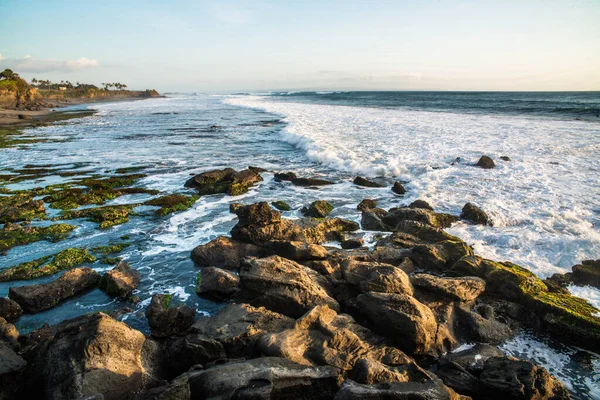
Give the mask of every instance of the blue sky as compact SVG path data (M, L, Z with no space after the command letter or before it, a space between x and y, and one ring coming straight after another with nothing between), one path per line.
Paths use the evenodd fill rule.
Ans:
M447 90L600 90L600 0L406 1L310 1L147 1L128 0L78 1L26 1L0 0L0 68L11 67L27 79L31 77L97 83L118 81L138 89L155 88L161 91L214 91L306 89Z

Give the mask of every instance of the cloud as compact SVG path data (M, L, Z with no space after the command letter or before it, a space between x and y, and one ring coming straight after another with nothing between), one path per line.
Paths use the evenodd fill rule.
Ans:
M75 60L59 61L61 60L47 60L35 59L30 54L23 57L9 58L5 57L0 54L0 69L10 68L19 73L24 72L36 73L57 71L60 72L70 72L97 67L100 63L96 60L83 57Z

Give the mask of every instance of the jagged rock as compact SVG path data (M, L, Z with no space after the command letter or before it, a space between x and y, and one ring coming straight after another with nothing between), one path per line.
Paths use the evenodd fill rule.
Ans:
M600 289L600 260L587 260L579 264L572 267L572 271L571 278L576 285L590 285Z
M363 262L354 260L350 260L342 264L342 270L343 278L351 284L359 286L362 292L368 292L395 293L412 296L413 292L412 286L408 277L401 269L391 265L373 262Z
M390 231L390 228L386 226L382 219L386 214L387 216L387 211L379 208L374 208L370 209L366 209L362 210L361 225L364 230L379 231Z
M366 358L382 362L392 366L413 364L413 360L398 349L389 346L385 340L355 322L353 318L346 314L338 314L327 306L317 306L297 320L293 328L276 333L266 334L259 339L257 346L262 353L271 356L283 357L303 365L329 365L345 371L351 371L358 360Z
M471 203L467 203L462 209L462 212L460 218L471 222L475 224L484 225L488 225L493 226L492 222L486 213L480 208L476 206Z
M9 288L9 297L18 303L25 312L30 313L36 313L53 307L65 300L82 292L96 288L100 279L100 275L87 266L66 271L61 277L49 283Z
M382 185L376 182L371 181L363 177L357 176L353 181L354 184L359 186L377 188L384 187L384 185Z
M237 292L239 284L239 277L233 272L219 268L213 267L204 267L199 273L196 291L199 296L204 296L220 300L226 299L232 297Z
M402 195L406 193L406 190L403 185L399 182L395 182L393 186L392 187L392 191L397 194Z
M362 247L364 244L364 239L360 238L349 238L351 239L346 239L342 240L341 245L342 249L354 249Z
M570 395L563 385L555 378L548 373L547 370L528 361L520 360L510 357L496 357L488 359L484 364L480 377L481 392L486 394L491 399L557 399L570 399Z
M310 178L295 178L291 180L292 184L296 185L297 186L307 187L312 186L322 186L334 184L335 183L327 180L326 180Z
M308 205L310 206L302 208L302 213L308 217L319 218L324 218L333 210L333 206L329 203L323 200L318 200Z
M6 298L0 297L0 317L5 319L8 321L14 321L18 319L21 315L23 311L22 310L18 303L13 300Z
M328 305L335 310L339 310L339 304L328 294L324 288L327 284L323 277L309 268L287 259L275 256L262 259L249 259L243 263L240 273L240 290L237 300L249 303L255 306L264 306L272 310L295 318L299 317L317 305Z
M377 201L373 199L363 199L357 206L357 210L362 211L376 208L377 204Z
M340 378L340 370L329 366L319 367L313 367L297 364L283 358L264 357L251 360L232 361L216 365L206 369L190 372L188 376L191 398L221 399L249 399L264 400L273 399L296 398L320 400L331 399L338 389L338 382Z
M259 356L255 349L255 343L261 335L268 333L275 333L294 327L294 319L269 310L263 307L254 307L247 304L229 304L211 317L203 317L197 320L191 328L191 332L197 333L203 336L220 342L224 347L229 358L246 357L250 358Z
M262 181L262 177L260 176L259 172L254 169L249 169L237 171L230 168L208 171L195 176L189 179L183 186L196 189L202 195L222 193L226 193L233 196L239 195L247 192L249 188L258 182Z
M140 274L138 271L131 268L127 262L119 262L119 264L109 272L105 273L99 283L100 289L106 292L109 296L124 299L128 298L132 291L139 286L141 279Z
M459 219L451 214L436 213L430 210L421 208L413 208L404 207L400 208L391 208L386 215L381 218L386 225L392 228L391 230L396 230L399 225L405 221L414 221L429 225L435 228L446 228Z
M357 296L357 306L360 311L373 325L374 329L394 339L398 346L410 354L428 354L433 353L437 328L437 322L431 310L426 306L410 296L402 294L378 293L371 292Z
M151 331L153 337L162 338L172 335L178 335L185 334L194 322L196 311L182 304L175 306L172 302L172 295L160 294L156 294L152 296L151 302L146 311L146 315Z
M440 380L429 380L422 382L397 382L381 383L373 385L360 384L348 379L344 381L341 388L335 396L333 400L378 400L382 399L397 400L466 400L466 398L457 394L451 389L442 384Z
M460 260L464 257L473 255L473 251L467 244L460 240L446 240L435 244L421 245L417 245L413 247L412 252L411 259L417 267L421 269L438 271L442 272L454 266ZM477 276L477 274L466 274Z
M472 277L450 278L433 276L428 274L418 274L413 276L410 280L413 286L424 292L434 293L457 301L466 302L470 302L476 299L485 289L485 282L482 278Z
M194 248L191 254L191 258L197 266L203 267L212 266L231 270L235 270L239 269L240 264L243 259L247 257L259 257L265 255L265 250L255 245L238 241L224 236L220 236L204 245L200 245Z
M285 173L275 173L274 176L275 179L281 181L292 181L292 180L297 178L296 174L292 172L289 172Z
M495 168L495 164L493 160L489 157L484 155L484 156L481 157L477 163L476 166L480 167L484 169L490 169Z
M157 380L150 365L152 347L143 334L114 319L103 313L94 313L62 322L57 326L42 328L42 332L32 332L29 336L37 337L36 344L28 349L24 356L32 366L28 370L28 385L23 388L27 391L23 398L72 399L95 394L102 393L107 400L118 399L133 399L136 393L156 384Z
M411 208L418 208L427 209L433 211L434 211L433 207L427 202L423 200L416 200L411 203L410 203L408 207Z
M315 244L308 244L304 242L296 241L272 241L267 244L267 248L273 253L282 257L296 261L318 260L327 258L328 252L325 247Z

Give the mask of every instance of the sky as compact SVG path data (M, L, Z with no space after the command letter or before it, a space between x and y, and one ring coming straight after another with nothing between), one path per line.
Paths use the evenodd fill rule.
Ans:
M428 0L416 1L290 0L268 1L128 0L76 1L0 0L0 68L11 68L23 77L88 83L121 82L133 89L153 88L160 91L213 92L288 90L574 90L600 90L600 0L482 0L470 1Z

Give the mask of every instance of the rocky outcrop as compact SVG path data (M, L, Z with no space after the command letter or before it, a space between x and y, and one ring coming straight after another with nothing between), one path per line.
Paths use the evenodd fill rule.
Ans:
M8 298L4 298L0 297L0 318L4 318L8 321L14 321L18 319L21 315L23 311L17 302Z
M271 241L266 245L270 252L285 258L296 261L320 260L326 258L329 253L325 247L315 244L309 244L299 241Z
M308 206L302 209L302 213L308 217L317 218L324 218L333 210L333 206L329 203L323 200L317 200L312 203Z
M431 292L455 301L466 302L470 302L476 299L485 289L485 280L475 277L450 278L433 276L428 274L415 274L410 280L413 286L424 292Z
M9 288L9 297L18 303L25 312L30 313L36 313L53 307L67 299L81 293L97 287L100 280L100 275L88 267L84 267L66 271L61 277L49 283L16 287Z
M122 299L127 299L133 291L139 286L141 279L140 273L136 270L132 269L126 262L120 262L117 266L110 271L104 274L99 283L99 288L104 291L110 296Z
M393 186L392 185L392 190L395 194L402 195L406 193L406 190L403 185L399 182L395 182Z
M194 322L196 311L182 304L172 304L172 295L162 294L152 295L152 301L146 311L146 315L151 331L153 337L162 338L174 335L180 335L185 334Z
M482 225L488 225L492 226L493 224L491 220L485 212L480 208L476 206L471 203L468 203L462 208L462 212L460 218L471 222L475 224Z
M428 271L444 272L451 268L460 260L473 255L473 251L467 244L460 240L445 240L434 244L419 244L414 246L410 257L416 267ZM465 274L476 276L476 274Z
M259 173L255 168L250 168L240 171L236 171L230 168L219 170L213 170L202 173L191 178L185 183L184 187L196 189L200 195L205 195L222 193L226 193L232 196L240 195L245 193L254 185L263 180Z
M221 236L203 245L200 245L194 248L191 254L191 258L197 266L202 267L212 266L232 270L238 270L243 259L247 257L259 257L265 254L265 250L255 245L238 241L225 236Z
M379 188L384 187L384 185L378 183L373 181L371 181L363 177L357 176L353 181L354 184L360 186L364 187Z
M223 300L231 297L237 292L239 284L239 277L233 272L219 268L213 267L206 267L201 269L198 276L196 291L199 296L206 297L218 300Z
M476 165L476 166L480 167L484 169L490 169L495 168L495 164L493 160L489 157L484 155L478 161Z

